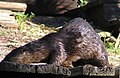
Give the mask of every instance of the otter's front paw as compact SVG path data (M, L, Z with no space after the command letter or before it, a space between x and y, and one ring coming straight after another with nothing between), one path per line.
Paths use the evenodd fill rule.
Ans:
M67 62L67 61L63 63L62 66L68 68L74 68L71 62Z

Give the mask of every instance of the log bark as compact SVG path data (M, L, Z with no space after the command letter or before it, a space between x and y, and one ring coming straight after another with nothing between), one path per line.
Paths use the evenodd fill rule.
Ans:
M25 65L21 64L17 64L12 62L6 62L8 61L4 62L1 62L0 65L0 71L14 72L18 73L16 72L28 73L32 73L37 74L35 73L42 74L49 74L58 75L62 75L67 76L65 75L70 75L71 73L68 68L63 67L61 66L57 66L52 64L46 65L38 65L24 64Z
M29 76L29 75L32 76L32 75L36 77L34 78L38 78L37 76L39 75L41 77L46 76L44 77L49 78L52 74L52 78L59 78L57 77L61 78L65 77L65 78L69 77L74 78L78 77L87 78L97 78L95 77L102 78L100 77L105 78L119 78L120 72L120 67L114 67L110 69L108 68L103 68L92 66L91 67L81 66L69 69L61 66L57 66L53 64L42 64L44 65L37 64L39 65L35 64L18 64L11 62L3 61L5 62L0 62L0 73L4 73L8 72L9 74L12 73L17 73L17 75L22 76L24 77L21 78L25 78L24 76L25 75ZM24 75L20 75L23 74L24 74ZM17 78L16 76L15 78ZM31 75L30 74L31 72Z
M0 65L0 71L14 72L18 72L31 73L35 73L35 66L33 65L26 65L28 64L24 65L18 64L11 62L1 62Z
M53 64L49 64L51 65L44 65L42 66L38 65L37 68L37 73L42 74L40 73L45 73L43 74L48 73L46 74L50 73L49 74L61 75L65 75L70 76L71 74L71 73L68 68L63 67L61 66L57 66Z
M0 1L0 9L4 9L16 11L25 11L27 7L28 6L24 3L20 3L12 2L8 2Z
M115 76L115 72L119 72L114 70L117 68L105 68L93 66L89 67L85 66L81 67L83 66L80 66L72 69L70 69L72 78L73 77L76 76L84 75L85 76L101 76L99 77L106 76L113 76L114 77Z

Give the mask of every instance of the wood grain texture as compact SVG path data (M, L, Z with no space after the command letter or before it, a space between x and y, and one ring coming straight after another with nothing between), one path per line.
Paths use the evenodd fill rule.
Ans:
M108 78L106 77L114 78L118 77L120 73L120 69L119 67L107 68L102 68L98 67L100 68L93 66L88 66L84 65L86 66L81 66L69 69L61 66L57 66L52 64L44 65L36 65L22 64L18 64L11 62L7 62L7 61L5 62L0 62L0 72L13 72L13 73L15 72L19 74L23 73L30 74L28 73L35 74L44 75L48 75L49 77L50 73L52 75L54 75L57 76L55 75L68 77L73 77L80 76L78 77L83 76L87 76L87 78L96 77L103 77Z
M17 11L25 11L27 7L28 6L24 3L21 3L9 2L0 1L0 9L5 9Z
M11 27L14 28L18 28L19 26L17 22L18 21L16 21L14 16L10 16L14 13L10 10L6 10L0 9L0 26L7 28Z

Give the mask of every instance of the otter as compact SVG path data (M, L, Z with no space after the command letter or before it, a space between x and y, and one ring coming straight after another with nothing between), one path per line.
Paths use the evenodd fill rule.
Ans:
M69 67L67 68L75 67L74 64L74 63L78 61L80 63L90 64L95 65L100 67L109 66L108 57L108 56L103 43L99 36L95 31L91 25L86 21L83 19L79 17L70 21L62 27L59 31L55 33L51 33L37 40L30 42L23 46L17 48L11 51L3 60L4 61L8 61L17 63L22 64L27 64L36 62L37 63L44 62L48 64L55 64L60 66Z

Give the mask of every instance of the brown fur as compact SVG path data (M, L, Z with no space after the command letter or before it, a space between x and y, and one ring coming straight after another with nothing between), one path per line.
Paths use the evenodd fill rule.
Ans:
M27 64L33 62L46 62L49 64L54 64L61 65L67 67L73 67L73 63L77 61L79 61L80 64L84 62L86 64L90 64L98 66L107 66L109 65L108 60L107 54L105 50L105 48L102 41L101 40L98 35L91 26L90 24L81 18L76 18L72 20L62 28L56 33L53 33L49 34L42 38L35 41L29 43L25 45L15 49L9 54L7 55L3 61L10 61L23 64Z

